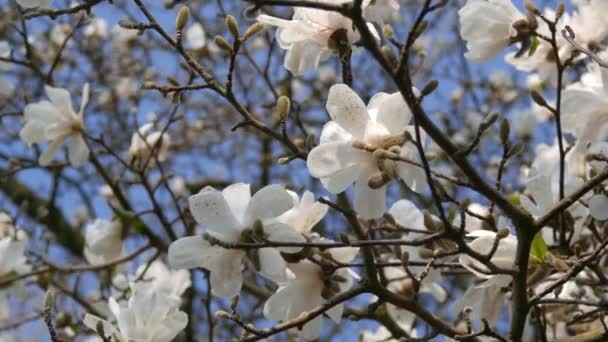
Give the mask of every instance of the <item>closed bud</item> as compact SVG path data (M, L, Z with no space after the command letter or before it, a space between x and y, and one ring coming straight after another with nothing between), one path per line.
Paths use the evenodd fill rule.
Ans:
M236 39L240 36L238 24L236 20L232 15L228 15L226 18L225 23L233 37Z
M289 163L291 160L291 158L289 157L281 157L278 159L278 163L281 165L284 165Z
M556 21L560 19L564 13L565 11L565 7L564 3L560 3L557 8L556 11Z
M237 310L236 309L238 305L240 297L238 294L231 299L231 306L230 304L231 309L233 312Z
M389 147L388 151L398 156L401 152L401 147L397 145L395 145L390 147Z
M72 319L71 314L65 311L62 311L57 314L56 319L56 324L58 328L61 328L69 326L72 322Z
M500 240L505 238L509 236L510 232L508 228L500 228L496 234L496 238Z
M385 173L381 172L378 172L368 178L368 186L372 189L378 189L387 184L390 179Z
M392 224L396 224L396 222L395 218L388 212L384 214L383 217L388 223Z
M520 143L517 143L515 144L508 149L507 155L509 158L522 152L523 152L524 148L525 148L524 144Z
M434 253L434 251L428 248L424 247L420 247L419 249L418 247L418 254L421 258L425 259L429 259L433 257Z
M232 46L221 36L220 35L216 35L214 39L215 44L220 48L227 51L231 53L233 52Z
M503 119L501 120L500 131L500 138L501 142L503 145L507 145L509 141L510 129L510 125L507 119Z
M480 131L484 131L494 124L498 119L501 116L497 113L495 112L486 116L481 123L479 127L479 129Z
M355 139L353 139L351 145L354 149L367 150L369 147L367 143L361 140Z
M556 257L551 259L551 264L557 271L562 272L567 272L571 269L570 268L565 261L559 258Z
M247 39L260 32L265 28L264 24L260 23L261 22L256 22L247 29L244 35L244 39Z
M426 96L430 94L434 91L435 91L438 86L438 81L436 80L431 80L430 82L426 84L424 88L422 89L421 94L422 96Z
M50 311L52 308L54 301L54 295L53 291L49 289L45 294L44 299L44 306L45 310Z
M403 266L404 267L408 267L409 263L410 257L409 253L407 251L403 251L400 259Z
M181 7L177 15L176 20L176 30L178 31L182 31L186 25L188 21L190 13L190 11L188 7L184 6L182 7Z
M434 250L433 251L433 257L436 258L440 257L446 252L440 247L439 247Z
M228 319L232 316L229 313L223 310L219 310L215 312L214 316L219 319Z
M530 95L531 95L533 101L537 104L542 107L548 107L548 105L546 101L541 94L536 91L532 90Z
M290 112L290 105L291 107L290 99L286 96L280 96L278 100L277 101L277 107L279 115L281 121L285 121Z
M345 244L350 245L351 243L349 236L346 233L342 232L339 235L340 240Z
M264 229L262 221L258 219L258 220L255 221L253 225L253 232L256 237L263 237L264 235Z
M105 338L106 338L103 321L99 320L96 324L96 331L98 335L99 336Z
M398 63L398 61L397 57L390 45L385 45L381 47L381 51L386 60L388 61L391 66L392 67L396 67Z
M384 24L383 31L384 37L389 40L392 40L394 37L394 31L391 25L387 24L385 26Z
M541 12L536 6L536 5L529 0L526 0L525 3L525 8L530 12L536 15L540 15L541 13Z
M426 210L424 210L423 213L423 219L424 225L429 231L436 232L438 231L438 229L434 220L430 212Z

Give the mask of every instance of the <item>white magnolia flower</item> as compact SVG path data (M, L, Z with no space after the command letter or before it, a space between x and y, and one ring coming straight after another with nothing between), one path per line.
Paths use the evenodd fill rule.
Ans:
M108 35L107 21L102 18L96 17L91 19L90 23L86 26L83 32L84 36L88 38L106 39Z
M608 28L605 24L605 15L608 11L608 2L601 0L586 0L578 3L576 12L571 17L571 19L568 23L576 34L575 39L577 43L593 52L597 52L602 49L608 35Z
M3 211L0 211L0 238L6 237L9 236L13 236L17 233L13 224L13 220L10 215Z
M189 193L188 188L186 182L184 178L180 176L173 176L169 182L169 186L174 195L178 197L182 197Z
M400 14L399 12L400 6L399 2L395 0L364 0L362 6L364 8L363 13L365 19L371 22L375 22L381 26L384 26L385 22L395 20L399 18Z
M203 27L200 23L195 23L188 28L184 33L184 37L185 45L189 48L197 50L202 49L206 44L206 34Z
M413 143L405 144L404 132L412 130L408 125L412 114L400 93L389 94L379 93L372 97L367 107L355 92L346 85L338 84L330 88L326 108L333 121L328 122L324 127L320 139L320 144L310 152L307 162L308 170L313 177L320 178L327 190L333 193L339 193L345 190L355 181L355 211L364 218L377 218L382 216L386 209L386 185L391 179L399 177L412 189L419 192L425 188L426 180L422 169L404 162L395 162L384 157L384 152L389 149L403 158L418 162L418 153Z
M511 280L511 276L503 274L487 274L491 272L484 264L480 262L468 255L463 254L459 256L459 263L479 278L485 279L484 286L505 286L509 284ZM517 238L513 235L509 234L506 238L501 239L495 252L489 261L501 269L513 269L514 265L517 242ZM468 236L476 238L467 245L474 251L483 255L487 255L492 249L496 236L495 232L484 230L478 230L468 234Z
M170 298L173 298L181 301L182 294L191 286L190 273L186 270L171 271L163 261L157 259L149 265L145 264L140 265L134 275L132 281L138 280L138 288L143 291L159 293Z
M111 34L112 48L115 49L121 50L129 48L130 45L138 39L138 30L128 29L124 28L117 24L111 29Z
M13 273L19 274L28 272L30 268L27 264L27 260L24 253L27 242L27 236L22 230L15 236L5 236L0 239L0 278L4 277Z
M277 218L278 221L286 224L294 230L303 235L308 235L316 224L321 221L328 211L328 205L319 202L315 202L313 193L309 191L305 192L300 200L295 192L287 190L292 197L294 205L293 208L289 210Z
M77 167L84 165L88 161L89 150L82 135L84 129L83 114L89 99L89 85L85 84L83 88L81 105L78 114L73 110L71 96L66 89L45 86L46 94L50 101L43 101L27 105L24 110L24 126L20 132L20 138L30 146L35 143L45 143L50 142L50 146L46 150L39 158L40 165L45 166L49 165L64 142L68 139L68 158L71 165Z
M121 77L116 84L114 88L116 95L117 96L122 99L129 99L134 97L137 93L139 89L137 84L135 80L131 77Z
M122 227L119 221L110 221L102 219L98 219L86 226L85 241L85 247L84 254L88 262L92 264L98 264L108 262L120 257L122 250Z
M293 16L291 20L287 20L266 15L258 15L258 21L267 24L278 27L276 35L280 47L287 50L284 63L285 68L295 75L301 75L312 69L316 69L320 62L326 59L335 52L338 40L350 46L360 39L359 33L354 29L352 21L348 18L338 13L319 9L295 7ZM324 2L338 4L345 2L345 0L324 0ZM368 27L375 33L373 25L368 23Z
M7 78L0 76L0 97L9 95L13 93L14 89L14 85ZM0 41L0 57L6 58L10 57L11 51L10 44L6 41ZM7 71L11 69L11 64L7 62L0 62L0 72Z
M119 304L114 298L110 298L109 307L116 321L117 327L109 322L90 314L85 315L83 322L88 328L96 331L98 322L102 322L106 337L122 341L143 342L171 342L179 332L187 326L188 316L183 312L179 310L180 301L161 292L147 291L141 288L139 283L131 287L133 291L128 303Z
M280 242L305 242L305 238L287 225L274 220L293 207L293 199L281 185L268 185L251 196L249 184L236 183L220 191L208 186L189 198L190 210L196 221L205 227L211 239L215 239L225 243L252 242L251 236L259 233L250 229L258 225L255 221L261 221L263 233L268 240ZM201 267L211 271L211 287L214 294L220 297L229 298L239 294L242 284L242 263L246 253L241 249L226 249L209 241L201 236L191 236L174 241L169 248L169 263L172 267L181 269ZM284 271L279 269L284 263L277 250L270 248L263 248L257 251L262 274L283 275ZM298 252L302 248L281 248L281 251L291 253Z
M130 161L134 161L134 160L147 162L150 158L149 164L153 164L155 160L153 157L155 153L160 162L166 161L169 156L170 138L169 133L160 131L154 130L154 123L148 123L138 128L138 132L133 133L131 140L131 144L128 151L128 156Z
M16 0L19 5L24 8L33 8L38 7L45 8L49 7L53 0Z
M601 75L601 82L586 84L577 83L567 87L562 96L562 112L561 120L564 131L571 133L576 137L576 143L573 149L569 153L569 159L580 171L587 150L593 143L603 140L608 134L608 69L602 68L595 71Z
M518 32L513 24L526 17L512 4L511 0L468 0L464 7L458 11L460 22L460 31L462 38L466 41L468 52L464 55L467 59L477 62L482 62L490 60L494 58L503 51L506 47L515 42L518 36Z
M330 275L325 274L322 266L307 260L294 264L288 264L289 269L293 272L294 276L288 282L281 284L275 293L266 301L263 311L266 318L279 321L288 321L323 304L327 300L336 295L349 289L352 285L353 272L347 268L340 268ZM313 340L319 337L322 323L322 316L317 316L302 327L301 333L303 338L307 340ZM327 250L336 261L344 263L350 262L358 252L358 248L345 247ZM326 313L334 322L339 323L341 319L343 310L343 304L339 304L329 309ZM322 239L322 241L331 241Z

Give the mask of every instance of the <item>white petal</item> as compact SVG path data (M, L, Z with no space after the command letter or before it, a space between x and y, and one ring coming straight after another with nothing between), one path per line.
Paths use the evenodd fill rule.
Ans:
M79 134L72 137L70 142L68 146L68 157L70 164L74 167L79 167L84 165L88 161L89 155L89 149L84 140L81 134Z
M356 212L362 217L366 219L373 219L380 218L386 211L386 186L383 186L378 189L371 189L368 185L368 178L366 174L364 177L359 177L355 184L355 194L354 207Z
M403 162L397 162L397 172L399 176L411 190L420 193L425 190L427 183L426 175L422 167ZM411 161L419 162L419 158L417 149L411 145L405 145L401 150L400 156Z
M296 76L302 75L307 71L316 69L322 57L321 47L313 41L303 41L301 42L297 42L292 44L287 51L284 62L284 67Z
M358 167L354 165L338 172L329 177L321 178L320 181L329 192L336 194L345 191L350 185L354 183L359 176L360 171Z
M232 250L224 249L218 246L212 246L201 236L191 236L177 239L170 245L168 253L168 261L172 268L177 269L189 269L201 267L209 270L213 269L220 259L227 258L228 253Z
M359 248L355 247L343 247L339 248L335 248L329 249L329 252L336 261L343 263L347 263L352 261L355 257L359 250Z
M198 223L202 225L211 232L217 234L230 241L236 241L240 233L240 225L234 216L232 211L228 203L222 193L210 187L206 187L197 194L189 197L190 211Z
M52 87L47 85L45 88L46 93L48 97L53 104L59 111L62 115L66 116L75 113L72 106L72 102L70 93L65 89Z
M592 197L589 201L589 209L591 214L595 219L604 221L608 219L608 197L602 194L597 194Z
M290 271L288 271L286 262L282 257L277 249L273 248L262 248L258 250L258 254L260 262L260 274L265 277L279 284L286 283L290 278Z
M362 138L365 132L365 129L370 118L364 103L358 95L348 86L344 84L336 84L330 88L326 105L327 110L332 119L338 123L342 127L356 138Z
M318 178L332 177L339 172L357 165L357 161L352 147L350 142L340 143L334 142L320 145L314 148L309 154L307 160L307 165L309 172L313 177Z
M26 123L19 133L21 138L30 148L32 144L37 143L45 143L50 140L45 136L45 132L47 125L39 121L32 121Z
M235 183L223 189L222 194L231 209L234 216L240 223L244 223L244 218L247 207L251 199L250 185L243 183Z
M247 208L245 216L245 222L251 223L258 219L263 220L277 217L293 207L293 202L291 197L284 188L283 186L275 184L264 187L255 193L251 199Z
M398 134L403 133L404 129L411 119L412 114L402 95L398 92L391 94L381 92L374 95L370 100L367 109L371 116L375 117L375 121L385 126L391 134Z
M302 234L296 231L287 225L283 223L275 222L264 223L264 230L267 235L268 233L268 240L275 242L299 242L303 243L307 241ZM296 253L302 249L302 247L282 247L278 248L283 252L290 253Z
M405 227L417 229L424 229L424 221L422 212L417 208L415 204L405 199L401 199L393 204L389 211L397 223Z
M338 304L333 307L326 312L327 315L337 324L339 324L341 320L344 307L343 304Z
M288 286L289 287L281 287L265 302L263 310L264 316L268 319L277 321L284 320L288 320L289 303L293 298L293 296L298 294L293 293L292 288Z
M240 252L234 252L234 257L225 257L220 259L211 272L210 278L212 293L223 298L230 298L239 294L241 290L243 280L242 275L242 258L243 252L239 251Z
M84 87L83 85L82 97L81 106L78 114L82 119L84 111L84 110L89 101L90 91L90 87L89 83L85 83Z
M343 128L337 123L334 121L328 121L324 126L321 133L320 138L320 145L332 142L348 142L352 141L352 135Z
M57 153L63 142L63 140L61 139L57 139L50 144L44 152L40 155L39 160L39 164L42 166L48 166L52 161Z
M303 338L309 341L311 341L315 340L319 338L321 332L322 322L322 316L318 316L313 319L304 325L301 334Z

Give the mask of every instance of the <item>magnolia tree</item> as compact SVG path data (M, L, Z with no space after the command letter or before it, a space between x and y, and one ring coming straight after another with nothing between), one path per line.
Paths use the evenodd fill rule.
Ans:
M9 0L0 6L0 341L102 341L106 342L355 340L372 341L606 341L608 234L604 231L608 213L608 52L608 0L574 0L564 4L552 1L463 0L168 0L164 3L147 0Z

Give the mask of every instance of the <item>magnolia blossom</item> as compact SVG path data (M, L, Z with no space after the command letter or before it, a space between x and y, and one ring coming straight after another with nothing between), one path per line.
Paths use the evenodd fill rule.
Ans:
M206 43L206 34L202 25L198 23L195 23L188 28L184 33L184 37L185 45L189 48L197 50L205 47Z
M288 282L281 284L277 290L266 302L263 309L264 315L267 319L288 321L297 317L301 314L322 305L325 301L338 294L349 289L352 285L353 272L346 268L341 268L328 275L320 265L307 260L298 263L288 264L289 269L293 272L294 276ZM309 340L317 339L320 334L322 322L321 316L317 316L302 327L301 334L304 339ZM345 247L327 250L334 260L343 263L348 263L357 255L358 248ZM343 310L343 303L331 307L326 313L334 322L339 323L341 319ZM331 242L331 241L323 239L319 241Z
M191 268L202 267L210 271L211 288L215 295L225 298L233 297L239 293L242 285L242 263L246 253L241 249L227 249L215 244L212 240L218 240L225 244L244 242L253 242L261 238L279 242L305 242L305 238L286 224L278 222L276 218L294 206L292 198L282 186L276 185L266 186L251 196L249 184L236 183L220 191L208 186L189 198L190 210L196 221L207 229L209 237L195 236L182 238L172 243L169 249L169 263L175 268ZM275 250L271 248L259 249L257 256L263 275L266 271L274 275L282 274L282 270L276 270L282 260ZM298 252L302 248L281 248L281 251L291 253ZM263 228L261 232L256 230L254 226ZM263 237L255 236L262 233Z
M573 149L569 153L569 158L571 163L575 164L578 170L582 170L582 164L588 148L594 143L601 140L607 136L608 122L608 69L598 67L595 72L601 75L601 81L596 83L582 84L574 84L570 86L563 92L562 99L562 115L561 120L564 131L571 133L576 136L576 143Z
M363 13L365 19L369 21L378 23L380 26L384 26L385 22L394 20L399 18L399 13L400 5L398 1L394 0L364 0L362 6L364 8Z
M292 198L293 202L293 208L289 210L277 218L278 221L286 224L297 232L304 235L308 235L316 224L321 221L328 211L328 205L319 202L315 202L313 193L307 190L299 200L297 193L288 190L288 192Z
M117 24L111 29L111 34L112 48L119 50L127 49L131 43L135 42L138 38L138 30L128 29L124 28Z
M293 16L291 20L287 20L265 15L258 16L258 21L267 24L278 27L276 35L279 46L287 51L284 63L285 68L295 75L301 75L312 69L316 69L319 63L335 52L338 44L345 44L350 47L361 38L359 34L354 28L352 21L348 18L338 13L319 9L295 7ZM325 0L326 3L341 4L345 0ZM373 25L367 24L371 31L375 32Z
M154 163L153 155L156 154L159 161L164 161L169 157L170 137L168 133L154 130L154 123L147 123L140 127L139 127L137 132L133 133L131 140L131 144L128 151L128 156L130 161L140 161L147 162Z
M27 105L24 110L24 126L20 132L20 138L30 146L35 143L46 143L50 141L50 145L39 158L40 165L47 166L54 159L57 152L66 140L69 140L68 147L68 158L71 165L77 167L84 165L88 161L89 149L82 135L84 129L83 114L89 99L89 85L85 84L83 88L81 105L78 114L73 109L71 96L66 89L45 86L46 94L50 101L43 101Z
M4 96L12 94L14 90L13 84L6 78L0 76L0 96ZM0 41L0 57L6 58L10 57L11 51L10 46L7 41ZM0 72L7 71L11 69L11 64L7 62L0 62Z
M117 327L109 322L90 314L85 315L83 322L90 329L97 331L97 322L102 322L105 336L113 340L140 342L171 342L178 333L186 327L189 318L184 312L179 310L180 300L170 297L164 293L156 291L147 291L138 284L133 284L132 289L132 295L126 304L116 302L115 298L110 298L109 303L110 310L116 320Z
M27 265L27 260L24 253L27 241L27 236L21 229L16 236L5 236L0 239L0 278L15 273L20 274L29 271L29 265Z
M19 5L24 8L33 8L38 7L45 8L49 7L53 0L16 0Z
M490 60L494 58L499 54L508 46L516 41L519 35L518 31L514 25L524 19L525 22L525 16L512 4L511 0L468 0L463 8L459 10L460 28L461 37L466 41L468 51L465 55L467 59L477 62L482 62Z
M122 293L126 292L133 283L137 283L138 288L146 292L156 292L168 297L181 301L181 296L192 284L189 271L185 270L171 271L162 260L157 259L150 264L145 263L139 266L134 274L127 275L123 273L118 273L112 280L113 285L111 290L119 290L111 296L117 297Z
M85 27L83 32L84 36L88 38L92 38L103 39L107 38L108 34L107 20L97 17L90 20L92 21Z
M313 177L320 178L327 190L333 193L339 193L345 190L355 181L355 210L364 218L380 218L386 210L386 185L391 179L400 178L411 188L416 191L422 191L426 183L422 169L403 162L396 162L388 156L399 157L414 161L418 161L418 153L413 143L406 144L405 132L412 129L408 125L412 114L400 93L389 94L385 93L377 93L370 101L367 108L361 99L346 84L333 85L329 92L326 107L332 120L324 126L320 139L320 144L310 152L307 162L308 170Z
M105 263L120 257L122 250L122 227L119 221L110 221L102 219L98 219L86 226L84 255L89 263L94 264Z

